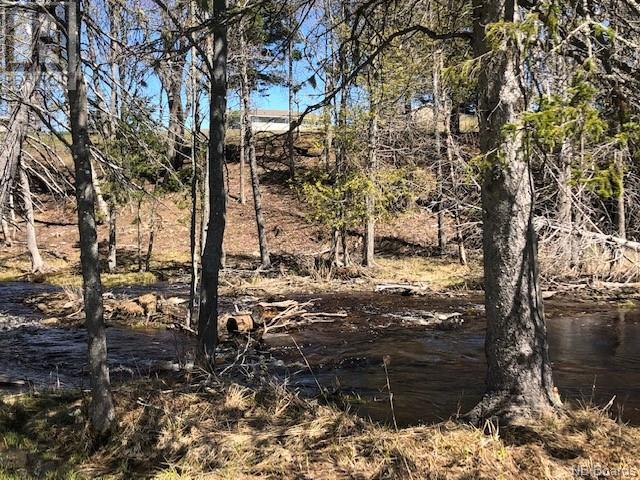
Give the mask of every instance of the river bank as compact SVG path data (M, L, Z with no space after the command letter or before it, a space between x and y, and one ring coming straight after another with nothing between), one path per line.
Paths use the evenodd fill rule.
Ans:
M42 284L0 283L0 363L2 395L0 407L0 478L197 478L489 478L572 478L574 468L638 468L639 428L624 423L640 424L640 358L636 349L640 341L640 311L630 300L616 294L595 303L592 299L551 294L546 304L554 377L571 415L506 430L490 427L480 430L456 423L456 414L470 408L482 396L484 372L484 311L481 292L463 291L413 295L344 289L335 293L297 293L224 297L223 312L286 298L314 312L341 313L320 323L305 323L260 334L259 330L231 336L222 343L220 377L203 382L189 367L193 342L189 332L145 326L146 311L125 320L116 307L107 332L121 439L92 453L86 433L85 333L75 317L76 306L62 288ZM107 301L127 304L151 295L156 299L184 298L188 289L181 283L117 287L106 292ZM58 319L52 323L42 310L54 307L69 313L71 320Z
M245 478L312 479L367 478L493 479L572 479L579 470L583 478L598 478L604 470L624 472L632 478L640 472L640 429L616 423L601 410L583 408L562 416L501 428L487 424L483 430L450 421L434 425L395 429L391 426L375 424L328 404L305 399L267 378L242 379L227 377L206 380L193 377L181 377L148 382L140 382L115 388L116 413L119 420L117 436L98 449L91 449L86 428L86 395L76 391L4 397L0 404L0 479L73 478L238 479Z

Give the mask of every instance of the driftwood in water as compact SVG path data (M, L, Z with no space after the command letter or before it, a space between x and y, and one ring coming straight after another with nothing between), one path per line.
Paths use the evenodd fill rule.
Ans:
M348 315L344 312L310 312L306 310L313 305L313 301L307 301L302 303L292 300L277 302L260 302L258 306L260 310L264 333L278 329L282 329L294 326L305 325L316 323L329 323L335 321L336 318L344 318Z
M375 286L375 292L379 292L394 293L405 295L422 295L426 293L426 288L421 286L408 284L380 284Z

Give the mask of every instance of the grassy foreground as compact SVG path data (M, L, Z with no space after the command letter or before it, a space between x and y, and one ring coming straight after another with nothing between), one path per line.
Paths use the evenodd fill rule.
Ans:
M573 467L583 467L583 473L599 467L614 468L637 475L640 471L640 429L618 424L596 409L580 409L565 416L503 430L487 425L484 431L449 421L438 425L394 430L390 427L378 426L332 407L301 399L281 386L265 381L258 387L248 387L229 379L203 385L158 381L141 383L120 387L115 392L119 429L110 442L95 451L90 451L86 423L86 400L81 393L55 393L6 396L0 403L0 479L67 478L241 479L246 478L305 479L369 478L462 479L575 479ZM586 474L581 478L599 478Z

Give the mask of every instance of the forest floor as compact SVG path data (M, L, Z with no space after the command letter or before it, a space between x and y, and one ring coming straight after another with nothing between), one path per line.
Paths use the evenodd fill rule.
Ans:
M452 420L435 425L396 429L371 423L330 404L303 399L266 377L236 378L230 376L213 380L179 377L125 385L115 389L116 414L119 420L116 432L106 444L92 449L86 425L87 395L73 391L6 396L0 403L0 479L60 478L65 479L95 478L214 479L268 478L281 479L382 479L386 478L429 479L508 479L637 478L640 474L640 429L616 423L602 410L591 408L571 410L565 415L526 422L504 429L490 423L479 429Z
M442 255L437 251L436 215L424 209L412 209L396 217L378 223L376 243L377 267L365 270L356 266L332 270L313 264L313 256L329 250L331 230L311 221L300 191L287 180L287 174L280 164L265 161L261 176L264 214L269 247L274 266L270 271L251 274L260 265L252 194L248 174L245 187L246 203L239 203L239 163L228 163L229 198L225 236L226 270L223 283L230 293L237 289L261 289L268 292L350 289L368 289L372 284L384 282L416 283L434 290L449 288L476 288L480 285L481 267L478 257L471 253L468 267L460 265L455 255L455 244ZM174 193L143 201L139 212L135 201L119 208L117 232L118 246L118 267L115 273L108 273L103 267L103 282L108 287L132 284L147 284L162 281L188 281L190 265L189 244L190 202L189 193ZM48 268L43 275L31 276L29 259L24 241L24 225L19 217L14 245L0 247L0 281L34 281L67 286L80 285L79 250L74 198L54 199L46 195L37 195L35 216L39 246ZM156 212L155 223L157 227L149 271L139 271L139 258L146 256L151 226L152 209ZM358 264L362 245L361 232L352 231L349 244L354 265ZM101 224L98 232L101 251L106 255L107 225ZM301 173L318 167L317 160L304 160Z

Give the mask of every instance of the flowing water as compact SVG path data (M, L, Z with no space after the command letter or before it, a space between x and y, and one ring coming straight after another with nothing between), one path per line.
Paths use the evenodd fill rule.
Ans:
M315 378L307 374L300 379L292 378L292 384L313 388L316 380L322 385L351 395L349 403L362 415L388 422L393 421L386 380L392 392L396 420L399 426L446 419L458 411L467 412L482 396L486 368L484 354L484 311L480 297L430 299L411 297L360 294L326 297L319 304L320 308L337 304L349 312L350 322L328 328L324 325L310 327L293 335L297 343L314 370ZM640 424L640 309L624 310L607 305L589 304L565 305L547 302L549 345L555 381L563 398L573 401L605 405L615 396L612 412L635 424ZM462 328L442 331L411 326L411 316L421 316L423 310L442 312L462 312L465 322ZM289 358L301 357L300 352L288 335L280 335L276 343L287 349ZM387 373L383 367L386 359Z
M277 358L287 365L283 374L291 385L316 394L319 383L327 395L344 398L359 414L390 423L394 415L399 426L437 421L470 408L482 395L485 370L484 351L484 311L480 296L426 298L360 293L322 295L315 303L315 309L325 311L345 310L349 317L332 323L314 324L295 332L268 334L265 339ZM556 383L564 399L604 405L614 398L612 412L635 424L640 422L640 309L625 310L609 304L567 303L557 300L546 302L550 348ZM0 335L0 388L16 388L16 379L37 386L86 386L85 363L85 336L83 330L41 327L37 324L38 315L21 301L26 296L47 291L48 286L11 283L0 287ZM166 330L139 330L111 327L108 331L110 361L115 378L124 379L147 374L184 356L191 343L186 337ZM461 313L465 323L458 328L436 329L418 324L431 313ZM184 294L184 288L164 285L134 289L131 293L163 290L171 295ZM394 408L392 413L387 382L393 395Z

